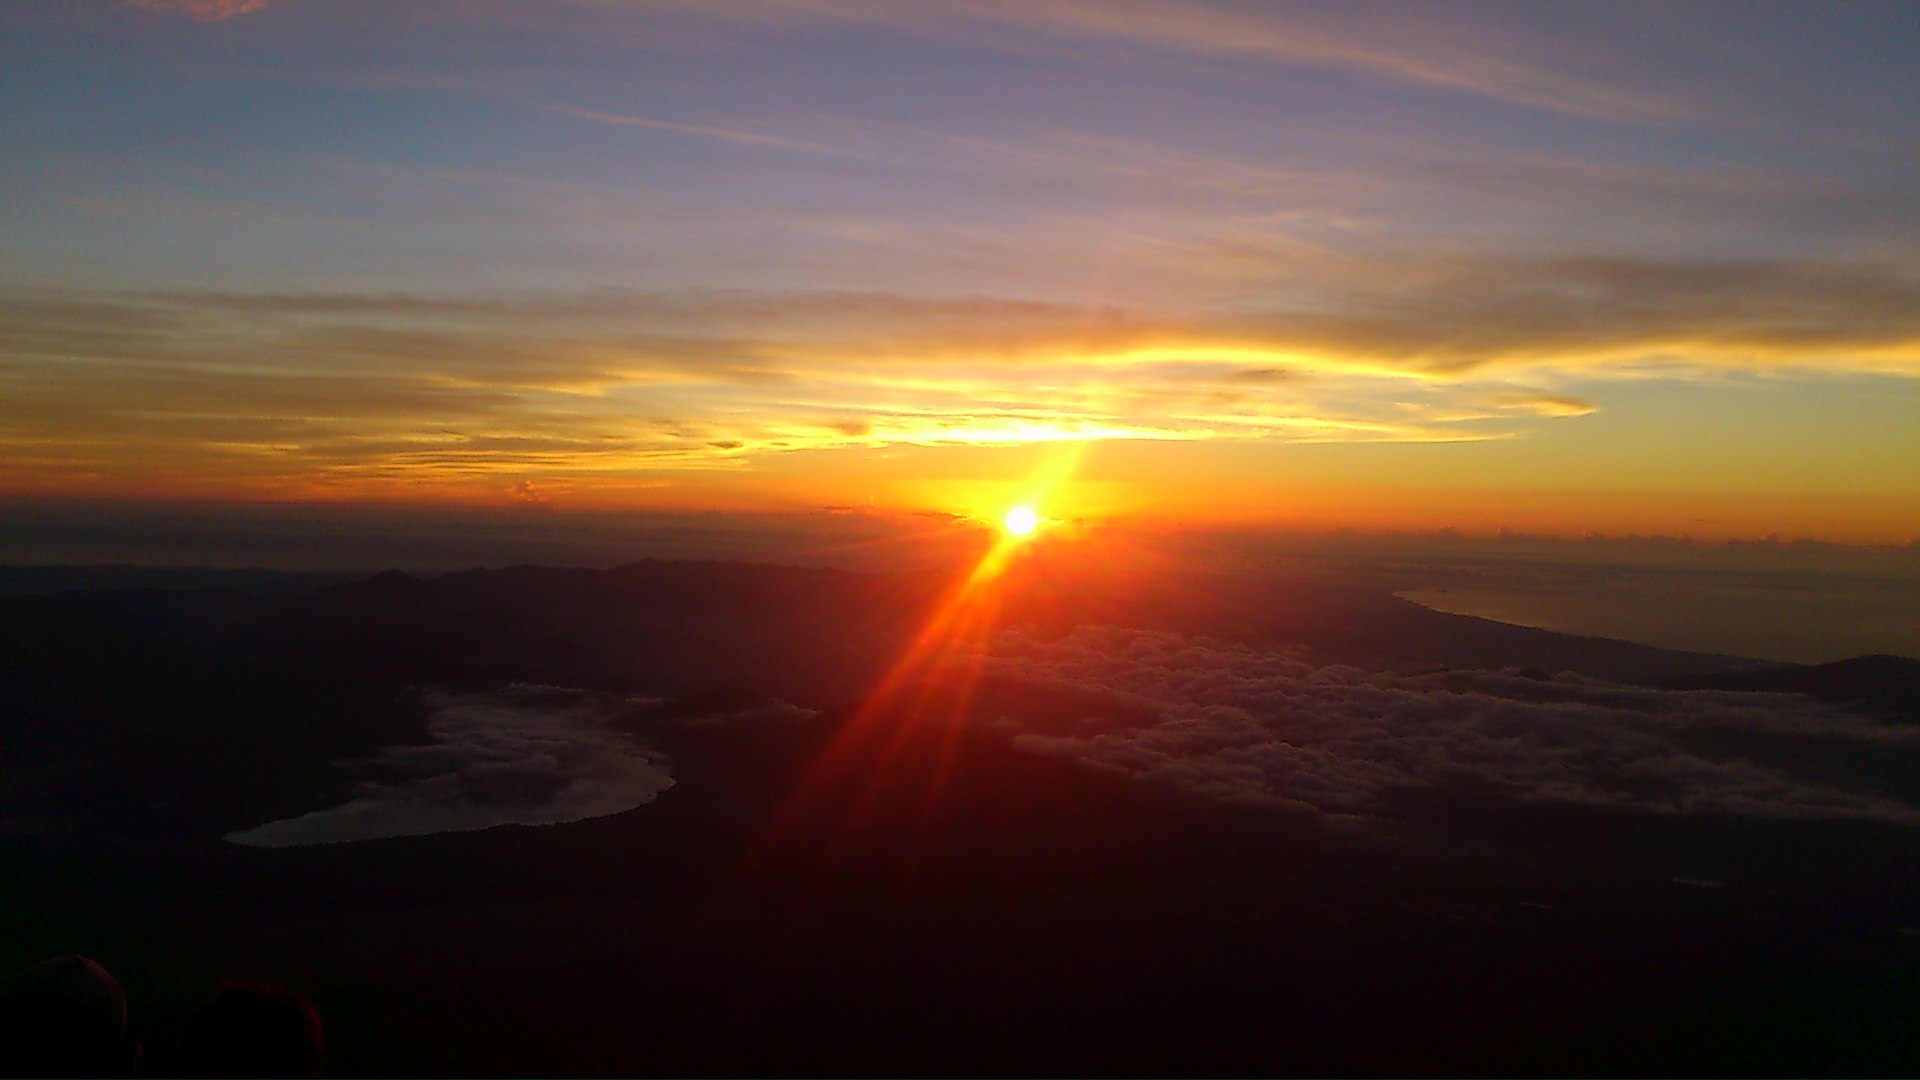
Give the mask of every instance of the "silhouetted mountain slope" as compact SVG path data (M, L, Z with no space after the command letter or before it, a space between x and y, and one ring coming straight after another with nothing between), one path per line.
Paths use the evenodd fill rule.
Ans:
M55 597L62 607L109 626L188 648L215 648L268 614L279 601L275 594L211 588L177 589L143 587L112 590L66 591Z
M1678 687L1755 692L1799 694L1825 701L1883 712L1907 721L1920 722L1920 659L1886 655L1870 655L1817 665L1777 665L1665 680L1666 684Z
M284 604L232 639L232 647L250 655L309 655L399 681L481 686L516 680L683 694L735 686L832 703L859 695L934 591L927 579L887 578L845 572L729 563L670 563L649 561L603 571L524 567L471 571L425 580L394 573L329 589Z
M1330 660L1377 665L1432 664L1472 668L1536 668L1548 673L1571 670L1594 677L1634 681L1669 675L1725 669L1752 663L1735 657L1682 652L1614 640L1570 635L1430 610L1374 587L1352 585L1307 573L1244 575L1213 573L1172 573L1116 581L1099 571L1039 565L1022 568L1008 591L1006 622L1060 632L1086 622L1164 628L1187 633L1304 646Z
M216 590L261 595L298 593L358 579L365 575L336 571L312 572L247 569L110 564L104 565L0 565L0 594L48 594L79 591L112 591L146 589L173 591Z
M514 680L673 694L742 690L827 706L863 694L960 580L931 574L883 575L741 563L645 561L607 570L518 567L419 578L395 571L291 596L208 590L173 592L146 589L63 594L58 602L99 620L190 646L216 645L241 657L304 657L388 683L487 687ZM1058 558L1019 562L971 603L993 614L979 629L1017 628L1048 636L1090 623L1140 627L1299 646L1327 660L1367 664L1575 670L1595 677L1641 680L1740 668L1750 661L1556 633L1433 611L1375 589L1322 580L1312 575L1130 574Z
M880 575L726 562L647 561L604 571L529 567L468 571L426 580L392 572L281 603L228 635L229 646L243 654L309 656L396 681L489 686L510 679L680 694L738 687L826 706L862 694L959 581L932 575ZM1313 579L1186 574L1138 578L1037 561L1017 566L972 602L994 613L986 629L1016 627L1044 636L1089 623L1166 628L1188 633L1300 645L1330 659L1366 663L1569 669L1604 678L1640 679L1737 667L1740 660L1567 635L1436 612L1374 590Z
M717 563L643 563L604 572L520 567L423 579L392 573L273 602L234 624L224 600L138 592L0 602L0 703L7 718L0 893L33 897L23 931L0 942L19 963L117 934L115 970L132 988L203 987L236 970L302 977L327 1015L335 1074L606 1075L1130 1073L1905 1073L1920 1058L1908 933L1920 879L1912 827L1876 820L1784 820L1537 800L1495 784L1413 785L1351 815L1221 801L1085 764L1015 750L1010 732L1074 733L1088 715L1122 727L1159 720L1153 708L1064 683L940 673L874 700L876 678L942 599L947 581ZM219 844L220 832L333 804L354 778L326 763L420 734L420 717L398 685L544 680L675 700L607 714L664 760L677 783L635 811L568 824L270 850ZM1026 564L1007 582L996 623L1041 636L1102 622L1297 645L1320 658L1648 673L1725 661L1489 624L1310 579L1173 575L1128 580ZM158 642L134 627L228 626L225 655ZM772 693L829 706L814 716L754 711ZM1901 757L1873 785L1909 791L1916 766ZM1805 734L1767 751L1803 756Z
M245 662L206 651L181 648L101 623L38 597L0 599L0 715L5 717L7 810L50 820L80 820L113 830L212 833L256 823L263 817L303 812L341 794L344 780L330 762L421 737L419 711L385 690L303 660Z

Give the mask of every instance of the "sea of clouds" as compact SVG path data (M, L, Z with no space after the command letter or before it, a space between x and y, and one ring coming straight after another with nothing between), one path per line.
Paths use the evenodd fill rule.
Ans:
M359 768L370 775L355 798L343 804L229 834L225 839L248 846L281 847L475 830L508 824L536 825L569 822L619 813L649 802L674 783L663 762L631 738L605 725L603 706L589 694L560 688L517 685L490 692L457 695L430 691L429 744L388 747Z
M1144 631L1085 627L1057 640L1040 640L1009 632L998 639L983 671L997 678L1112 705L1110 723L1096 705L1071 718L1001 717L1019 748L1230 801L1286 806L1326 815L1389 814L1396 794L1419 790L1468 789L1533 803L1577 804L1669 813L1809 820L1852 819L1920 826L1920 731L1791 696L1655 689L1612 684L1565 673L1547 679L1509 671L1388 672L1310 663L1294 652Z

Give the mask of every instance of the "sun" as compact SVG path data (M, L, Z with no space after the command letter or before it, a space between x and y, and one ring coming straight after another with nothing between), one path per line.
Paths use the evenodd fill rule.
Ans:
M1032 534L1040 524L1040 518L1031 507L1023 505L1014 507L1007 512L1003 520L1004 529L1010 534L1019 538Z

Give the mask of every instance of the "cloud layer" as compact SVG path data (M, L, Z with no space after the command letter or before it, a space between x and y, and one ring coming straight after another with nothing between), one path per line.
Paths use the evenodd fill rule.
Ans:
M1421 791L1465 791L1529 802L1772 819L1879 821L1920 826L1920 807L1887 776L1920 770L1920 734L1786 697L1628 688L1565 674L1548 680L1507 672L1455 671L1410 675L1311 664L1286 653L1158 633L1089 628L1052 642L1005 636L985 669L995 675L1112 702L1114 716L1157 716L1151 725L1110 723L1095 712L1037 731L1031 718L1016 718L1015 747L1230 801L1283 806L1328 815L1390 815L1396 796Z
M0 445L23 473L70 477L128 468L128 456L168 459L173 473L335 486L405 479L433 483L623 476L663 469L741 468L757 453L899 444L1007 445L1064 439L1456 442L1504 438L1600 407L1551 387L1569 373L1772 368L1909 372L1920 366L1920 284L1886 268L1612 260L1392 264L1337 261L1271 287L1278 302L1200 315L990 298L935 299L878 293L624 292L447 297L417 294L156 292L105 296L43 291L0 297L0 346L12 362L1 375Z
M436 696L428 728L435 741L426 745L390 747L361 768L379 775L362 783L362 793L347 803L230 834L226 839L247 846L282 847L477 830L505 824L553 824L611 815L643 805L674 783L664 766L628 738L603 726L592 700L577 692L546 687L513 686L493 693Z

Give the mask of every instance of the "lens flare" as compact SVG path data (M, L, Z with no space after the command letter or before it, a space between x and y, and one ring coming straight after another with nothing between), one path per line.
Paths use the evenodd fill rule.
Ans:
M1022 488L1023 501L1003 514L1001 533L993 538L972 568L928 597L924 617L865 698L839 726L737 867L733 887L744 888L772 865L769 861L778 841L794 837L810 815L835 802L850 837L866 827L869 815L878 812L888 783L910 782L920 796L920 824L931 820L968 736L968 720L987 651L1016 582L1009 581L1028 549L1023 541L1049 523L1033 507L1055 504L1055 493L1069 480L1090 444L1068 441L1046 456ZM964 520L983 527L991 517L984 513ZM829 851L822 865L830 872L835 857ZM984 512L987 501L974 503Z

